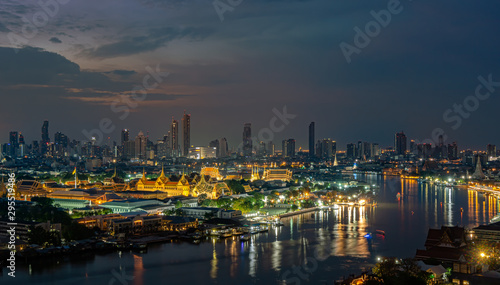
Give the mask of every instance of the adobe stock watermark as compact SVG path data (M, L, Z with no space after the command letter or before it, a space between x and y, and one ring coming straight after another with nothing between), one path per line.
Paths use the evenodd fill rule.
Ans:
M212 3L216 12L219 17L220 21L223 22L224 20L224 13L228 11L233 12L237 6L238 6L244 1L242 0L216 0Z
M493 75L490 73L486 78L480 75L477 78L479 82L475 89L474 95L470 95L464 98L463 102L460 104L454 103L452 108L445 110L442 117L445 123L451 124L451 129L456 130L462 126L463 120L470 118L472 113L478 110L480 106L480 102L489 99L491 95L495 92L497 87L500 87L500 81L493 81ZM448 136L442 128L436 128L432 130L430 139L426 139L422 141L416 140L416 144L427 143L434 144L434 145L438 144L440 136L442 136L444 142L447 140Z
M31 16L31 20L24 16L20 19L25 23L21 28L21 33L19 34L10 31L7 35L8 40L14 47L15 53L18 53L20 47L27 45L29 41L33 38L39 33L39 29L45 27L49 22L53 18L59 13L60 9L60 5L65 5L72 0L40 0L36 2L40 9Z
M132 275L127 275L124 268L120 267L120 271L118 272L117 270L113 269L112 268L111 272L113 276L108 283L108 285L114 285L118 284L123 285L128 285L130 280L131 281L136 277Z
M7 212L8 220L7 225L9 228L7 232L9 238L8 245L8 249L10 253L7 262L7 268L11 271L7 274L11 277L15 277L16 267L16 228L17 224L15 221L16 212L15 214L15 195L16 195L14 187L16 179L14 173L10 173L7 185L7 191L8 207Z
M480 101L487 100L496 89L495 88L500 86L500 81L494 82L491 74L489 74L487 79L482 76L483 75L478 76L479 84L476 86L474 95L470 95L465 98L461 104L453 104L453 109L447 109L443 114L443 120L447 123L455 123L450 127L454 130L456 130L461 126L464 119L468 119L471 115L471 113L477 111L480 105Z
M287 125L291 124L291 120L295 119L298 116L295 114L288 113L286 104L281 111L276 108L271 109L274 114L274 116L270 119L268 127L259 130L257 136L252 136L251 138L252 146L255 146L259 144L259 142L264 141L266 142L273 141L275 134L283 131ZM238 145L238 149L242 149L243 145L243 141Z
M159 64L158 63L155 70L149 66L145 67L147 74L143 78L142 85L136 85L132 90L130 95L121 94L110 104L111 111L116 114L120 114L119 119L124 120L129 116L130 110L138 107L138 102L144 101L147 96L147 91L153 89L157 88L169 74L168 72L160 72ZM101 143L105 135L112 133L116 128L116 126L110 118L102 118L99 122L99 129L85 130L87 129L82 130L83 135L90 141L94 139L98 145ZM154 84L149 82L154 79Z
M304 264L298 266L294 265L291 269L286 270L281 276L281 280L286 284L300 285L302 281L308 281L310 276L315 272L316 272L319 267L319 262L326 260L330 256L331 252L326 252L320 253L319 246L315 249L312 257L307 257Z
M341 42L339 46L347 62L347 63L351 63L353 54L360 54L363 48L365 48L370 44L372 39L378 36L381 32L382 28L386 28L390 24L392 20L392 16L400 13L404 10L399 0L390 0L387 4L387 9L384 9L377 12L373 10L370 13L373 19L365 24L364 31L356 25L354 28L355 34L353 40L353 45L345 42Z

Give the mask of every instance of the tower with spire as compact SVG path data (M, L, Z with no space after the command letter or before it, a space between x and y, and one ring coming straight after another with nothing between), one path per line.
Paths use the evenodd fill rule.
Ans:
M480 157L478 154L475 171L472 176L473 179L477 179L480 180L485 179L485 175L482 170L482 166Z

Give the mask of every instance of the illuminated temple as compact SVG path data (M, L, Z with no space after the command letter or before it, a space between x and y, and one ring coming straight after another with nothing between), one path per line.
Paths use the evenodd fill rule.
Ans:
M268 169L264 171L262 179L266 181L280 180L283 181L291 181L292 179L293 172L291 170L285 169Z
M223 195L231 195L230 192L231 192L226 183L221 181L217 181L216 179L205 179L206 175L201 175L201 179L193 189L192 196L197 197L204 194L210 199L216 199Z
M147 180L146 176L144 171L142 178L137 182L136 186L136 190L141 191L158 191L167 192L169 196L189 196L190 194L191 186L184 173L179 181L170 181L168 177L165 176L163 166L162 171L159 177L155 181L151 180Z

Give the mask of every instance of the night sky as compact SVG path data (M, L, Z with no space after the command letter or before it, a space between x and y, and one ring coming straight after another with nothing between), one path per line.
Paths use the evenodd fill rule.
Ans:
M61 131L72 139L87 140L81 131L96 129L103 118L108 118L116 129L108 135L118 142L121 128L129 128L134 138L141 129L155 141L169 130L172 116L180 120L184 110L191 115L191 144L203 146L213 139L226 137L233 148L241 142L244 123L251 122L254 136L263 128L268 128L275 108L296 115L283 130L274 134L274 142L279 150L283 139L296 138L297 145L307 149L308 124L316 121L316 139L331 138L337 141L340 149L345 149L345 144L360 140L377 142L383 147L392 145L395 132L404 130L408 137L422 141L429 138L433 129L440 128L447 134L447 144L457 140L460 148L484 149L487 143L500 144L498 128L500 84L493 83L490 98L474 99L479 76L500 83L500 3L493 1L403 1L368 1L296 0L235 0L218 2L232 8L219 16L211 0L195 1L172 0L60 1L56 9L52 5L47 12L34 1L2 1L0 8L0 142L8 142L8 131L21 131L29 143L40 138L43 120L49 120L51 140L55 131ZM142 86L148 70L158 67L164 73L160 84L148 90L144 100L129 108L130 114L112 111L114 101L130 97L134 86ZM355 48L355 26L363 31L374 18L372 11L388 13L388 5L392 7L391 19L367 36L370 42L352 54L349 64L340 47L343 42ZM464 104L464 100L470 104L479 102L461 123L443 120L443 114L455 104ZM37 30L29 29L27 22L39 24ZM156 82L149 75L149 85Z

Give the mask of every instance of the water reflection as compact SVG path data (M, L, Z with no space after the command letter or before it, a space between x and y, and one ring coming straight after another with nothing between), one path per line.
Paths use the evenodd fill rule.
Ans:
M463 188L450 188L420 183L415 180L402 180L398 178L373 175L356 175L357 179L381 186L377 207L366 206L362 207L342 206L336 210L330 209L282 219L284 227L271 227L269 232L253 235L250 241L243 243L237 238L220 240L213 239L197 245L181 242L156 245L146 253L138 255L127 252L120 254L97 255L52 265L40 264L17 268L16 282L0 277L2 284L51 284L53 276L57 275L58 284L103 284L109 282L111 270L123 263L124 268L134 268L134 284L153 284L168 277L168 284L250 284L254 283L275 284L285 271L306 264L318 252L323 258L318 263L318 269L311 277L311 285L320 280L334 280L346 274L359 272L361 267L374 263L377 256L392 256L405 257L414 256L416 248L422 248L429 228L436 228L442 225L461 225L470 228L486 223L499 212L499 198ZM385 231L385 236L375 234L377 229ZM373 234L371 239L364 237L369 231ZM28 274L31 267L34 275Z

